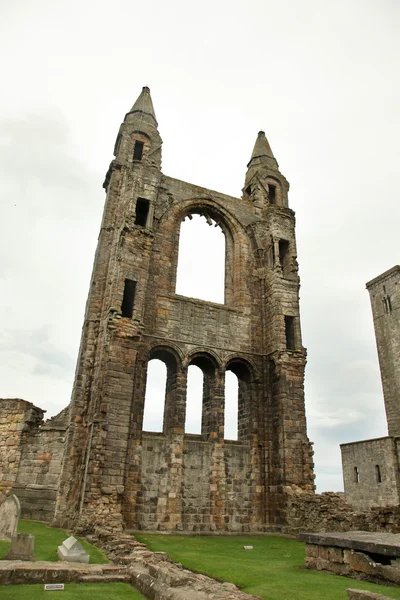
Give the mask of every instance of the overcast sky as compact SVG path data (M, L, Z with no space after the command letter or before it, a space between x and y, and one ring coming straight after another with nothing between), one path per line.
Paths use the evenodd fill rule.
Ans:
M113 0L46 0L0 1L1 36L0 155L0 308L0 397L22 397L55 414L69 402L88 286L104 201L102 183L110 161L119 125L145 84L151 89L163 145L163 172L168 175L239 197L257 131L264 129L282 171L291 183L289 205L296 211L298 254L300 269L303 342L307 348L306 395L309 437L314 441L318 490L342 489L339 443L385 435L387 431L369 300L364 283L400 262L399 235L399 139L400 3L396 0L279 0L203 0L197 3L180 0ZM204 244L204 262L213 262L213 248Z

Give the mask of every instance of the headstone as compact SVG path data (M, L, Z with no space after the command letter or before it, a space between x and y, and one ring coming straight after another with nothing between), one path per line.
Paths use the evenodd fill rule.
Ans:
M83 547L81 543L72 536L71 536L63 542L62 545L58 546L57 553L60 560L65 561L72 562L89 563L89 555Z
M246 550L252 550L253 548L253 546L246 546L246 545L242 547Z
M14 560L33 561L35 560L34 551L34 536L29 534L20 533L16 536L12 537L9 551L5 558L7 560Z
M13 494L5 496L1 493L0 498L0 540L11 540L16 534L18 524L18 520L21 512L20 503L17 497Z

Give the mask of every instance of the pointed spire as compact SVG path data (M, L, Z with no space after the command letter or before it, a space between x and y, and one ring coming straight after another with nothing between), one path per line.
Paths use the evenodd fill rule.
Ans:
M280 173L278 164L274 156L264 131L259 131L249 163L247 165L247 171L245 179L245 185L244 190L246 190L256 175L260 182L261 181L269 177L283 177Z
M158 124L156 118L154 109L150 93L150 89L146 86L145 86L131 109L127 114L125 118L129 115L136 113L142 113L142 115L150 116L154 120L156 127Z
M251 157L250 161L246 167L250 167L253 161L259 164L265 162L272 166L270 161L277 166L278 166L264 131L259 131L254 147ZM265 158L269 159L266 162Z

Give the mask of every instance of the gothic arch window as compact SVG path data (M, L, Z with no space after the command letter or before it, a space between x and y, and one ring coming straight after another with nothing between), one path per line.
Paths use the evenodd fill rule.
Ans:
M225 393L224 416L224 439L237 440L238 438L238 401L239 381L237 376L232 370L227 370L225 374Z
M240 441L244 441L248 438L251 428L251 424L254 408L254 390L252 372L250 365L244 360L240 358L235 358L230 360L226 368L226 375L230 385L225 387L225 425L227 428L225 435L225 439L236 439ZM236 383L237 388L237 403L235 407L235 400L228 399L227 394L234 394L234 387L232 392L230 386ZM234 418L236 422L236 438L231 435L235 433L234 426ZM236 415L234 414L236 407ZM232 378L235 377L236 381Z
M162 432L166 430L168 417L168 410L173 409L175 396L178 371L178 362L173 352L168 349L162 348L156 348L151 351L147 366L146 388L144 404L143 425L142 429L145 431Z
M193 356L188 367L194 366L198 367L202 372L203 376L202 380L201 403L201 434L207 439L210 434L217 431L219 424L216 422L218 411L215 410L218 400L216 392L216 370L217 366L212 356L205 353L200 353Z
M167 376L167 369L166 365L162 360L156 359L151 359L148 363L147 369L146 388L143 421L143 431L162 432L163 430Z
M191 364L188 368L187 383L186 406L185 433L197 434L201 434L202 424L202 407L203 393L204 377L202 369L194 364Z
M196 214L190 214L182 221L180 229L176 287L176 293L185 296L220 303L225 303L225 262L226 258L225 237L220 225L204 210L202 215Z

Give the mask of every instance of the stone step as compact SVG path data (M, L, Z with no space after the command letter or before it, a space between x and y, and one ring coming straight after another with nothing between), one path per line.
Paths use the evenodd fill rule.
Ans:
M129 582L131 577L127 574L110 573L112 574L96 575L92 574L83 575L79 577L79 583L106 583L125 582Z
M126 567L124 565L108 564L110 565L104 564L106 565L101 565L101 568L104 574L117 573L126 573L127 571Z

